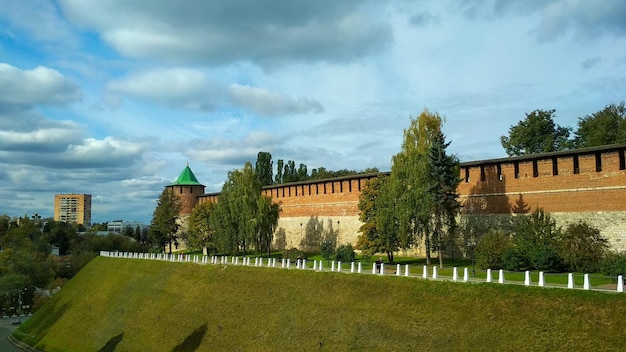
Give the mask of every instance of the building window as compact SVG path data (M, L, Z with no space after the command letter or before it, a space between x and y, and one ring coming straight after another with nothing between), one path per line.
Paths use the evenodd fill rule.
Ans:
M538 164L537 160L533 160L532 162L533 172L533 177L538 177Z
M514 178L519 178L519 162L515 161L517 162L514 162Z
M469 167L466 167L465 170L465 182L468 183L470 182L470 176Z
M579 164L579 160L578 155L574 155L573 158L573 172L574 174L578 174L580 173Z
M484 165L481 165L480 168L480 181L485 181L486 178L485 173Z
M501 164L497 164L496 167L497 176L499 181L502 181L503 179Z
M340 193L343 193L343 181L340 181L339 186L340 184Z
M602 164L601 153L597 152L596 154L595 152L595 168L596 172L601 172L602 170Z
M350 180L348 184L349 186L349 191L351 194L352 190L352 184L353 180Z
M626 163L625 154L624 150L620 150L619 153L619 169L622 170L626 169Z

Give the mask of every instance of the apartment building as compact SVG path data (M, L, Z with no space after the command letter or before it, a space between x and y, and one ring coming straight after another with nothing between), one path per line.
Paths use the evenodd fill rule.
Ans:
M54 211L54 220L80 224L80 225L89 226L91 225L91 194L55 194Z

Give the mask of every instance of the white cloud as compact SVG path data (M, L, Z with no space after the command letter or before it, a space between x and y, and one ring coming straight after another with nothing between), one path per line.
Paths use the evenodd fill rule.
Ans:
M264 116L281 116L294 114L311 113L319 113L324 111L323 107L317 100L309 98L300 98L294 99L275 92L271 92L261 88L247 86L236 84L230 85L230 92L235 105L253 113Z
M235 62L252 62L269 67L275 67L285 61L346 61L376 53L392 40L391 26L380 21L380 14L371 9L373 2L342 1L322 2L296 0L287 2L281 1L250 2L246 1L188 1L183 4L166 1L136 2L121 0L110 1L64 0L62 6L65 14L74 22L102 33L102 37L124 56L162 60L179 63L231 64Z
M50 105L65 104L79 100L81 96L78 86L55 70L45 67L39 66L32 70L22 70L5 63L0 63L0 108L4 105L23 105L27 106L38 105Z

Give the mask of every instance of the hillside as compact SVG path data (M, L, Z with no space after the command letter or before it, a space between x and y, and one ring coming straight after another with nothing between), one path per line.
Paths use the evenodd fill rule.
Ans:
M97 257L82 270L47 304L16 331L19 337L46 351L142 351L325 350L330 351L353 350L437 350L507 351L532 350L568 351L577 350L614 350L625 348L626 325L623 320L626 315L626 295L574 290L552 289L509 285L438 282L414 278L314 272L310 271L163 262Z

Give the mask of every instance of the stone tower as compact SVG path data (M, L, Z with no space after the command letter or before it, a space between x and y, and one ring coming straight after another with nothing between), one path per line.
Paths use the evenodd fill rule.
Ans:
M198 201L198 197L204 194L205 190L205 185L200 184L187 163L187 164L176 181L165 188L172 191L181 201L181 208L180 215L183 216L191 214Z

